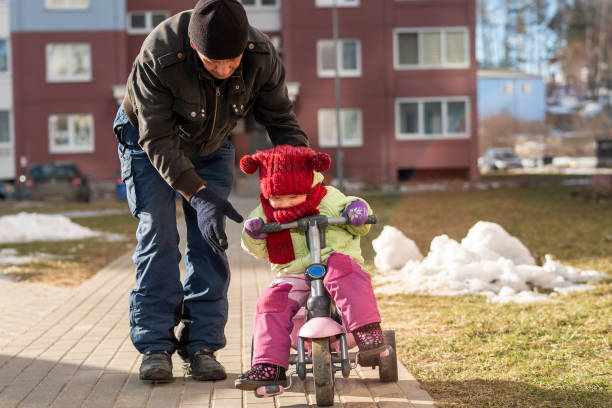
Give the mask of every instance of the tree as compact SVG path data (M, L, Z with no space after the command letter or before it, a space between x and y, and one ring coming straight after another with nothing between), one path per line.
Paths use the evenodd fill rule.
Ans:
M600 88L609 88L612 84L612 73L610 69L612 54L612 45L608 39L612 38L612 7L607 0L558 0L557 12L548 26L557 34L554 59L558 61L570 84L574 85L578 90L586 93L591 97L596 97Z
M479 62L481 67L519 69L524 71L543 75L550 52L548 45L552 32L549 27L549 21L548 11L553 0L477 0L480 48ZM498 37L497 33L501 31L502 35Z

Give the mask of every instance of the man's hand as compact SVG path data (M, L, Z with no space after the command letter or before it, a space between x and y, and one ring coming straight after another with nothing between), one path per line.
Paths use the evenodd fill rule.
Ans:
M360 226L364 225L367 220L368 214L368 209L366 204L359 200L355 200L348 205L342 214L343 216L348 217L352 226Z
M197 213L197 218L198 226L206 242L212 247L215 252L221 253L228 248L227 237L225 233L224 218L226 216L238 223L242 222L243 218L228 201L220 197L216 194L208 187L199 190L191 199L190 203Z
M264 223L262 219L258 217L252 218L247 220L244 227L247 235L254 239L259 239L259 240L267 238L268 234L266 233L255 234L254 232L261 228Z

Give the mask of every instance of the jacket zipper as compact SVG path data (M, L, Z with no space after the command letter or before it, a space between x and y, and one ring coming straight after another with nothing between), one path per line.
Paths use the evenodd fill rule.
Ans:
M213 135L215 127L216 122L216 118L218 105L218 98L220 95L220 89L219 87L215 87L216 92L215 95L215 106L213 120L210 136L210 140L212 140Z

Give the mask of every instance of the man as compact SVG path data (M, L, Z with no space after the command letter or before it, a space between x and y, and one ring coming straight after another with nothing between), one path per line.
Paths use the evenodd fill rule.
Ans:
M227 320L227 295L230 273L225 251L228 245L224 229L226 216L237 222L244 220L227 200L233 183L234 149L228 138L236 122L252 110L256 120L265 126L273 144L308 145L308 139L297 122L287 95L283 66L269 38L249 25L244 8L237 0L199 0L194 9L177 14L157 26L145 40L128 79L125 99L116 116L114 130L119 142L119 155L130 208L139 221L136 234L138 242L133 258L136 265L136 287L130 294L130 335L135 346L143 355L140 371L140 379L147 382L166 382L172 380L171 354L175 351L184 359L187 373L197 380L220 380L226 377L225 368L216 360L214 352L225 346L224 328ZM187 231L186 276L181 286L178 266L180 259L175 204L176 192L180 193ZM176 339L173 329L181 320L183 325Z

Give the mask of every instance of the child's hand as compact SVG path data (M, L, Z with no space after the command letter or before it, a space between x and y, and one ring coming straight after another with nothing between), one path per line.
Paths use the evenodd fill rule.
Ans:
M352 226L360 226L364 225L367 220L368 214L368 209L366 204L359 200L355 200L348 205L342 214L342 216L348 216Z
M258 218L253 218L246 220L244 225L245 231L251 238L256 239L263 239L267 238L268 234L266 233L255 234L254 232L261 228L264 223L261 218L257 217Z

